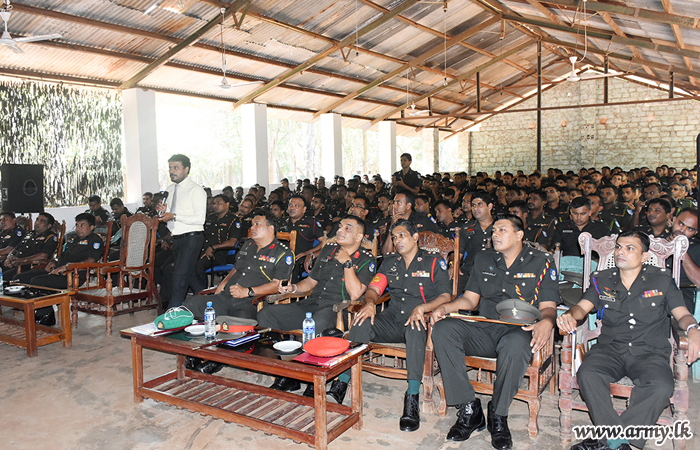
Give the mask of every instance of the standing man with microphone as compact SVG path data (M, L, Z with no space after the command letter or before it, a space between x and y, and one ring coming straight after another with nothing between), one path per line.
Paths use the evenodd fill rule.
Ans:
M172 182L167 189L169 205L158 204L156 208L160 221L167 223L172 235L172 245L174 264L172 294L168 307L180 306L184 301L191 279L195 274L196 263L204 240L203 227L206 217L207 195L203 188L189 178L191 166L190 160L186 155L176 154L169 159L169 175Z

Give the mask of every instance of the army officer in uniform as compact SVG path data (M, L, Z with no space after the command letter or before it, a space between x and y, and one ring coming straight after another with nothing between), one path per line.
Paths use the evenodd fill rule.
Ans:
M379 271L371 283L365 296L365 306L357 313L348 340L356 342L386 342L405 343L407 354L406 358L408 389L404 398L404 410L399 424L401 431L414 431L419 428L420 422L418 397L423 374L427 336L427 329L424 316L442 304L450 301L451 285L446 263L440 254L423 250L418 247L418 232L416 227L411 221L401 220L392 225L391 234L397 252L386 255ZM388 285L391 299L386 309L375 316L377 299L383 294ZM339 381L347 384L350 375L349 371L339 377Z
M616 267L593 273L591 287L584 293L580 302L556 320L561 331L572 333L576 328L577 322L583 320L595 307L602 322L601 333L596 344L587 353L577 373L577 380L595 426L649 426L655 424L674 392L674 378L669 362L671 347L669 342L671 321L669 315L673 316L688 335L688 363L692 364L697 359L700 348L700 334L697 323L686 307L682 295L667 269L642 265L648 258L649 236L636 231L626 231L617 238L615 253ZM613 408L609 385L625 376L633 380L634 385L627 409L621 415ZM629 440L614 438L606 441L588 439L571 447L576 450L631 449L630 444L642 449L645 443L643 439Z
M432 336L436 356L441 368L448 405L458 405L458 419L447 435L447 440L462 441L468 439L473 431L483 429L486 423L481 405L470 382L465 363L465 355L497 358L496 379L494 383L492 400L488 405L488 426L493 447L497 449L512 449L512 440L507 421L508 411L534 353L540 350L550 337L556 316L556 304L559 299L557 272L552 255L523 246L523 224L521 219L512 215L506 215L493 224L493 247L477 253L464 295L451 302L440 306L432 313L431 320L434 324ZM526 327L502 324L472 323L447 317L449 313L465 310L478 310L480 315L492 319L499 319L495 306L505 299L520 299L538 308L541 313L541 321Z

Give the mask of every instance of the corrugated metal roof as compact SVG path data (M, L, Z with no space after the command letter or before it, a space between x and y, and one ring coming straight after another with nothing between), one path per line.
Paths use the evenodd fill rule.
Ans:
M696 24L677 28L691 57L684 58L669 20L644 18L645 14L630 14L614 3L605 14L589 9L585 15L560 0L541 1L548 14L524 0L502 0L502 12L508 16L502 40L500 21L430 58L332 109L350 117L347 122L363 127L368 121L383 116L419 96L441 88L446 70L449 82L530 39L543 38L544 81L565 77L571 71L566 56L583 54L583 31L603 34L589 37L586 61L577 63L578 68L601 65L604 53L609 53L611 67L667 82L669 70L675 70L675 84L697 94L694 84L700 81L700 31ZM14 37L58 33L63 37L53 42L20 44L26 53L16 54L0 46L0 73L24 74L29 77L61 78L111 86L126 82L183 39L193 34L209 21L221 15L215 0L163 0L150 14L143 14L156 0L22 0L17 2L7 28ZM499 13L471 0L450 0L445 14L441 3L419 2L400 15L359 38L357 55L354 47L334 52L255 99L306 117L312 112L326 109L344 97L443 43L446 28L448 38L483 23ZM226 49L237 54L225 56L230 82L255 79L270 82L381 17L384 12L403 4L402 0L254 0L239 30L229 16L223 35ZM178 92L233 102L261 88L258 84L224 91L217 87L221 78L221 28L215 25L196 43L177 53L169 63L153 70L139 85L170 92ZM481 74L482 107L488 109L511 103L533 92L537 56L535 44L484 69ZM475 76L433 94L431 105L434 113L463 112L476 101ZM672 11L665 11L660 0L627 0L623 6L700 19L696 1L673 0ZM428 116L412 123L427 125L437 122ZM470 122L461 118L453 126L454 130ZM631 41L615 41L618 32ZM420 108L428 108L426 99L417 102ZM638 54L643 60L630 62ZM628 42L636 43L634 52Z

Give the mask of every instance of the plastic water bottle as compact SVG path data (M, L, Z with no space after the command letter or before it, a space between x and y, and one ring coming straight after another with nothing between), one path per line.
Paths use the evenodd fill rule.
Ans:
M4 288L3 275L1 265L0 268L0 295L3 294L4 294Z
M315 322L312 317L312 313L307 311L306 316L303 322L302 331L303 329L303 342L304 344L308 341L315 338Z
M205 339L210 341L216 339L216 324L215 319L216 315L215 310L212 306L212 302L207 302L207 306L204 312L205 325L204 323L205 330L204 333Z

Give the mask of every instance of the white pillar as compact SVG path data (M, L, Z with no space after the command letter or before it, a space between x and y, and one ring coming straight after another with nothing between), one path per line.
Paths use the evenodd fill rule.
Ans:
M328 180L332 180L335 175L345 176L342 172L342 115L334 113L321 114L322 149L321 162L321 174Z
M267 122L266 105L262 104L251 103L241 106L242 118L242 143L243 163L242 167L243 171L242 175L243 185L246 188L257 183L267 188L269 184L268 157Z
M384 180L390 180L392 174L396 172L397 168L396 141L396 121L381 121L379 124L379 172Z
M458 171L465 171L469 175L473 174L471 164L472 160L471 155L471 132L467 131L463 131L458 134L456 138L458 140L457 147L457 165Z
M414 169L424 174L439 172L439 130L436 128L427 128L422 131L423 144L422 142L423 163L423 167Z
M156 124L155 99L155 92L138 88L123 90L123 112L125 152L124 156L126 167L125 203L136 203L140 205L143 192L156 192L160 190L159 183Z

